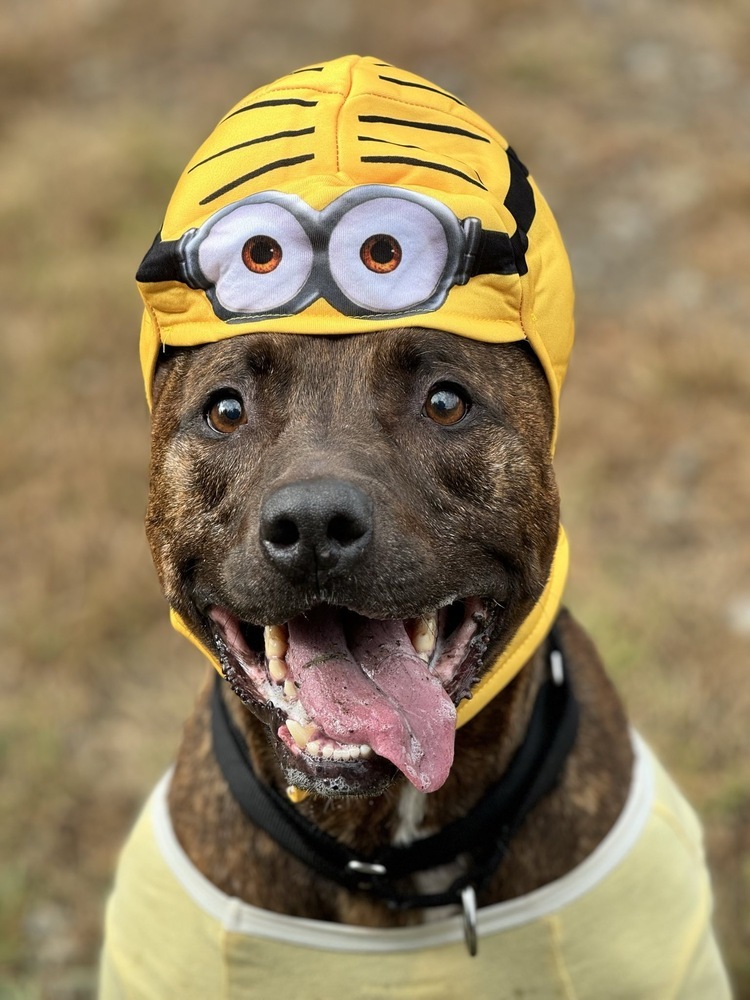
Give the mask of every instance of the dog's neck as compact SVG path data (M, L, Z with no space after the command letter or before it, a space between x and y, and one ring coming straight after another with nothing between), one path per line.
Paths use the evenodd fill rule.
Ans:
M398 822L391 841L395 846L410 845L414 840L428 835L434 831L427 829L424 825L427 803L427 794L419 791L412 785L404 785L402 789L396 811Z
M311 872L273 843L246 819L226 788L212 754L206 694L189 724L172 783L170 806L177 835L197 867L219 887L254 904L287 913L373 925L413 922L420 914L395 914L378 901L355 897ZM569 656L582 711L579 737L560 786L536 808L512 844L510 853L482 902L487 903L517 896L562 875L586 856L607 832L618 815L627 792L630 763L630 751L624 717L589 644L569 618L562 625L574 655ZM331 799L312 796L297 807L308 819L334 838L367 856L386 844L401 843L436 831L467 814L503 774L524 737L537 694L546 674L545 656L541 652L534 655L514 681L467 726L457 732L454 766L443 788L423 796L401 779L376 798ZM261 724L227 691L229 711L246 738L254 769L259 778L283 792L286 782ZM575 800L577 782L585 781L587 800L562 822L562 800ZM592 698L597 700L597 714L585 711Z

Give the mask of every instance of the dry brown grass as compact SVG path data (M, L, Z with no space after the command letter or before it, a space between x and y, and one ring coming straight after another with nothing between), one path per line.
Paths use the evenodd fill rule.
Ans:
M351 51L372 52L457 90L511 139L553 203L571 251L579 290L579 338L564 402L558 465L574 559L568 602L596 636L638 726L660 752L704 815L718 898L718 923L741 998L750 998L750 756L748 749L750 618L750 466L748 462L750 265L750 17L745 0L554 3L550 0L429 0L411 7L388 0L374 7L333 0L292 0L284 4L93 0L11 2L0 13L0 286L4 318L0 350L1 604L4 697L0 706L0 998L75 1000L92 996L101 910L117 847L144 795L172 753L202 667L197 654L170 632L142 533L148 429L136 360L138 306L131 277L157 226L182 165L220 113L251 88L297 65Z

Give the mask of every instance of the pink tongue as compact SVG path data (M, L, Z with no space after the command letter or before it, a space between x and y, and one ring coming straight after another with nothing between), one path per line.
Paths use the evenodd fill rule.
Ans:
M328 609L317 609L290 621L286 660L299 691L299 698L310 717L330 739L349 744L369 744L376 753L392 761L418 789L428 792L438 789L446 780L453 760L456 709L439 681L416 654L401 621L381 621L362 619L348 645L338 613Z

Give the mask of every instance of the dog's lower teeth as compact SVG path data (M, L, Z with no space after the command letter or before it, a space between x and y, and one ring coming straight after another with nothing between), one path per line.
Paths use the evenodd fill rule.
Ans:
M342 762L355 760L369 757L373 753L371 748L368 744L340 746L331 741L313 738L308 741L303 749L307 755L325 760L330 760ZM293 722L288 721L287 726L296 742L295 730L299 731L300 727Z
M287 679L284 684L284 688L283 689L285 698L290 701L296 701L298 697L297 689L294 683L289 679Z

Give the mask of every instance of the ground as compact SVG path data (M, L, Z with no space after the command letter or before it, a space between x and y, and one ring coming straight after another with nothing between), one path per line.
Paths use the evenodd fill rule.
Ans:
M157 229L178 172L221 114L249 90L296 67L352 51L374 54L450 88L498 127L529 165L555 211L570 251L578 288L578 340L565 393L557 465L574 559L567 603L594 634L636 725L661 754L703 816L717 896L717 924L740 999L750 997L750 755L748 751L750 620L750 422L750 283L750 11L745 0L576 0L463 0L357 5L338 0L290 0L283 4L148 0L8 1L0 14L0 290L4 315L0 346L0 565L3 697L0 709L0 999L84 1000L93 996L101 911L119 845L148 789L170 760L204 667L199 655L170 630L142 531L149 429L136 361L139 306L131 277Z

